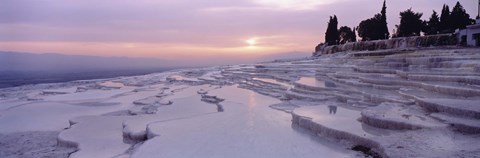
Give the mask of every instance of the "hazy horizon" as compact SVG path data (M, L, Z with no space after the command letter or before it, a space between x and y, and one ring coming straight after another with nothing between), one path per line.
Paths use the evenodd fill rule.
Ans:
M329 16L336 14L339 19L339 26L345 26L353 27L358 25L360 21L370 18L375 14L380 12L383 0L281 0L254 0L234 1L230 0L202 1L170 0L155 1L151 0L127 1L90 1L28 0L4 0L0 8L0 50L37 53L44 52L51 52L72 55L90 55L108 57L135 57L154 58L200 64L213 64L242 63L238 61L251 61L262 56L288 52L312 52L315 45L323 41L324 36ZM411 8L415 11L424 13L423 19L429 18L433 10L439 12L444 3L448 4L452 9L456 2L451 0L387 0L387 17L390 33L399 22L399 12ZM472 18L477 14L476 1L468 0L462 0L461 3Z

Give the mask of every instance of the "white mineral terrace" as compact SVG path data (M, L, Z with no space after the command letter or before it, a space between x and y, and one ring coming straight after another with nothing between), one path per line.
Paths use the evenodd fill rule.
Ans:
M144 158L149 157L181 158L198 157L218 158L231 157L336 157L479 157L480 150L480 49L445 49L439 50L398 51L398 53L364 52L337 53L304 60L275 62L252 65L242 65L182 70L138 76L50 84L28 85L0 90L0 157L22 157L13 151L24 151L23 157L46 157L99 158L122 157ZM19 146L12 145L16 140L28 142Z

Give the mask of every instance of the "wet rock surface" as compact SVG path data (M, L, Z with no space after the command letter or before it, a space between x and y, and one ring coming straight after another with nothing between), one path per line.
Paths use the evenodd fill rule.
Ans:
M57 145L56 138L59 132L50 131L52 132L22 132L6 134L0 134L0 157L5 158L43 158L47 157L62 158L66 158L77 149L73 148L64 147Z

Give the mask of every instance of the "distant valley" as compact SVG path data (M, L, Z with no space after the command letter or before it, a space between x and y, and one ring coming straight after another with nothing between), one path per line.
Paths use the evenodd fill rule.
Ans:
M29 84L63 82L76 80L80 80L104 78L108 78L122 76L140 75L157 72L160 72L176 68L181 68L178 66L173 66L172 62L165 60L158 59L138 58L114 57L104 57L54 54L53 53L45 54L38 54L14 52L0 52L0 88Z
M78 55L67 55L52 53L39 54L19 52L0 51L0 88L4 88L29 84L47 83L64 82L76 80L80 80L108 78L123 76L141 75L181 68L187 68L205 66L214 66L212 65L200 64L196 65L185 61L174 61L150 58L109 57L105 57ZM307 57L311 55L310 53L291 52L289 53L282 53L262 56L254 59L239 61L231 64L248 63L253 63L278 59Z

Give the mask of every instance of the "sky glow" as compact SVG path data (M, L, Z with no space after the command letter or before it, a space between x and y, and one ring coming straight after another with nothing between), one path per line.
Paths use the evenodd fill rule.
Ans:
M323 40L329 16L336 14L339 20L339 26L356 27L360 21L371 17L380 11L383 0L213 0L209 1L201 0L141 0L129 1L107 0L98 1L94 0L71 1L57 0L2 0L0 7L0 50L7 51L19 51L37 53L52 52L56 53L104 56L118 56L160 58L171 60L187 60L193 57L198 61L213 63L211 60L221 61L225 63L239 63L234 60L247 61L251 58L264 55L289 52L311 52L315 46ZM387 0L387 17L390 32L399 21L399 12L411 8L415 11L424 13L423 19L427 19L431 14L433 9L439 12L444 3L448 4L452 9L456 1L448 0ZM475 16L477 11L476 1L471 0L460 1L471 16Z

